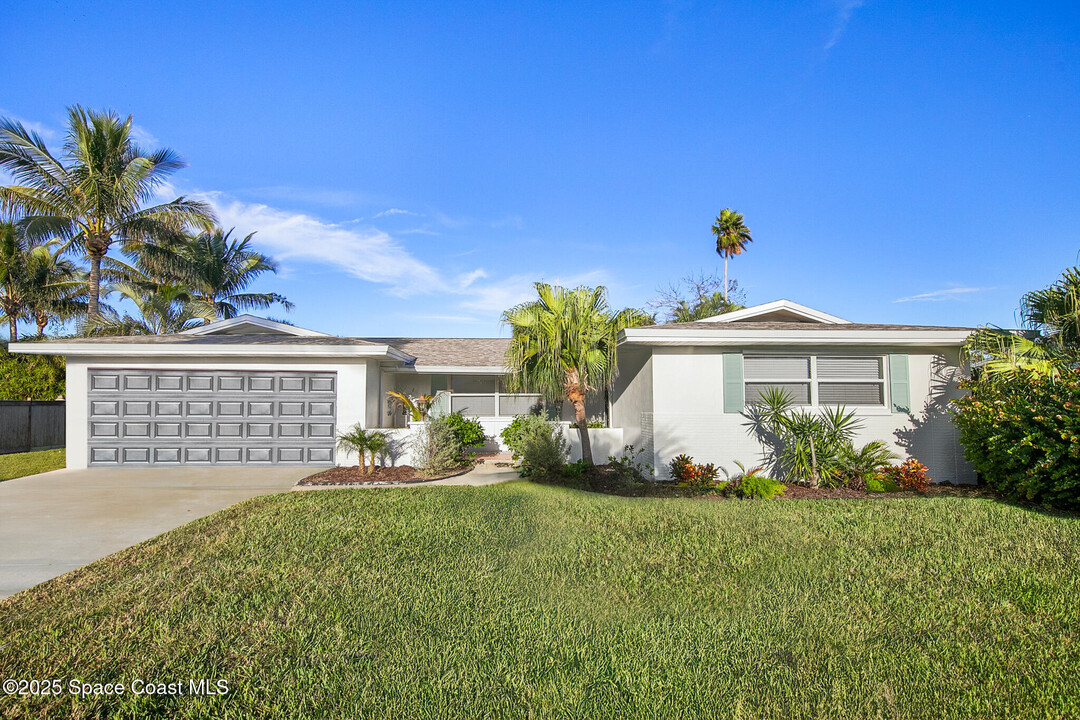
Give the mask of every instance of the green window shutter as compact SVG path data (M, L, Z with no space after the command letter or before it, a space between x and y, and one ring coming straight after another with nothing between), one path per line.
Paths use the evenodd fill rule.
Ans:
M910 412L909 356L905 354L889 354L889 363L890 392L892 412Z
M724 396L723 401L725 413L741 413L744 408L744 392L743 355L739 353L723 353L723 384Z

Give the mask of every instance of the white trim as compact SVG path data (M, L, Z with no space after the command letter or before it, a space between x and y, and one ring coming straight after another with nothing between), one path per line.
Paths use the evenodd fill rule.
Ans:
M778 300L702 319L698 322L709 322L726 323L750 319L778 311L785 311L818 323L827 324L851 324L851 321L784 299Z
M759 345L851 345L932 346L960 346L968 336L971 331L951 329L931 330L841 330L822 328L803 330L744 330L734 326L726 325L711 329L678 329L676 325L668 329L652 329L630 328L623 331L619 344L630 344L660 346L736 346Z
M266 330L271 330L283 334L295 336L308 336L329 337L329 334L294 326L284 323L248 314L242 314L233 318L214 322L183 331L178 334L189 335L213 335L225 330L231 329L243 325L251 325Z
M38 355L87 356L106 357L129 357L135 362L143 358L171 357L197 359L212 357L324 357L329 358L370 357L387 358L410 363L414 358L389 345L285 345L261 344L205 345L194 343L81 343L14 343L9 346L9 352Z

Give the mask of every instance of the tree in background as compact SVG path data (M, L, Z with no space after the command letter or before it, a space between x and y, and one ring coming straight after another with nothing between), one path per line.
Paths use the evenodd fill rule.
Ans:
M275 293L258 293L246 292L247 287L264 273L277 273L277 265L272 259L256 251L250 246L254 232L239 240L230 238L232 231L216 228L211 231L188 237L174 243L143 244L134 250L137 268L146 276L158 278L159 283L185 285L194 298L212 306L218 319L229 319L237 316L241 310L264 309L278 303L289 311L294 307L286 298Z
M742 254L752 239L750 231L745 224L743 215L728 208L721 210L712 227L712 232L716 238L716 250L724 259L724 297L725 301L729 300L728 272L728 264L729 258Z
M967 339L963 347L964 356L984 372L984 377L991 382L998 378L1028 374L1056 378L1062 371L1080 366L1080 268L1074 267L1066 270L1058 281L1047 288L1027 293L1020 300L1020 311L1024 331L1018 332L990 326L977 329Z
M205 320L214 318L213 306L194 298L186 287L175 285L159 285L152 293L146 293L144 288L120 282L111 289L133 303L138 311L138 316L108 313L100 316L96 320L87 318L86 334L116 336L174 334L205 324Z
M655 311L662 322L691 322L744 308L745 293L738 287L737 281L731 280L728 299L723 295L724 281L714 275L708 275L703 272L696 275L691 274L665 288L658 288L658 297L649 303L649 309Z
M91 263L88 278L88 318L93 322L100 321L101 263L116 242L124 249L139 243L155 243L178 237L191 226L210 230L215 216L207 204L181 197L165 203L151 204L169 176L186 166L175 151L165 148L149 152L138 147L131 137L132 117L123 120L113 112L94 112L75 105L68 110L68 129L61 159L53 156L40 136L12 119L0 119L0 168L8 172L18 184L0 188L0 208L23 212L27 215L26 232L32 239L58 237L79 246Z
M12 343L17 340L18 334L17 324L20 319L24 319L27 311L27 300L30 292L29 279L29 248L24 234L15 223L9 221L0 223L0 318L7 321L9 328L9 339Z
M41 337L50 323L60 324L86 316L88 307L87 298L87 275L75 262L66 257L67 245L60 240L54 239L36 247L31 252L29 274L32 291L27 301L27 314L36 326L36 334Z
M649 323L650 318L639 310L628 308L614 313L607 305L607 291L605 287L568 289L539 282L534 285L539 299L520 304L503 312L502 321L511 327L512 337L505 361L508 371L508 388L510 392L540 392L552 400L567 399L573 405L585 463L594 464L588 434L585 401L587 392L609 388L616 376L616 343L619 332L626 328Z

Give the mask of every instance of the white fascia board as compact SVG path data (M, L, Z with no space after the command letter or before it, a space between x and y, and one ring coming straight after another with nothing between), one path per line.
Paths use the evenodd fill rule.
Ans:
M727 323L756 317L780 310L786 311L825 324L851 324L851 321L785 299L781 299L731 312L725 313L700 320L703 322L710 322Z
M387 358L404 362L412 362L415 358L389 345L371 345L367 346L345 345L332 346L322 345L280 345L266 344L204 345L183 343L171 344L55 343L14 343L9 346L9 351L22 354L77 356L146 358L151 357L249 357L253 358L266 357L370 357Z
M475 374L492 375L490 374L502 375L508 372L504 366L410 366L408 367L394 368L388 369L389 372L419 374Z
M183 331L178 334L189 335L212 335L224 330L243 325L251 325L265 329L272 330L291 336L308 336L329 337L328 334L275 321L248 314L243 314L230 319L217 321Z
M738 330L726 325L721 333L697 330L667 330L657 331L626 329L618 344L643 345L692 346L801 345L915 345L923 346L961 345L970 333L965 330L943 330L937 331L915 330L864 330L860 331L819 329L792 331L758 330Z

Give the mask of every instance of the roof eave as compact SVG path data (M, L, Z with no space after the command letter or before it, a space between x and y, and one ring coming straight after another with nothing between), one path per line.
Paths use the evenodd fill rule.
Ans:
M700 330L658 330L650 331L629 329L624 331L618 343L623 345L688 346L808 345L960 346L970 333L966 330L845 330L841 331L822 328L794 331L756 330L738 330L729 326L716 331Z
M315 345L235 344L207 345L195 343L164 343L156 344L134 343L14 343L9 345L9 351L22 354L45 355L110 357L133 356L138 358L159 357L251 357L350 358L382 358L411 363L415 358L389 345Z

